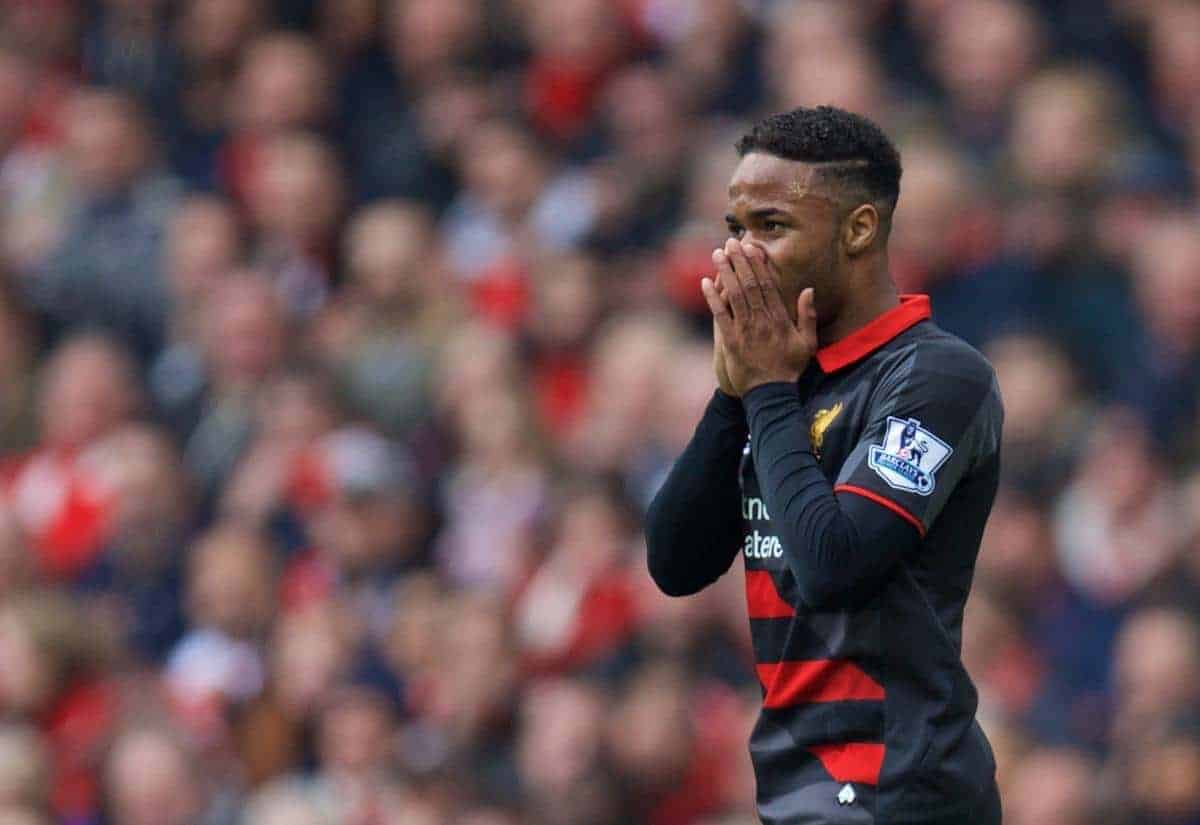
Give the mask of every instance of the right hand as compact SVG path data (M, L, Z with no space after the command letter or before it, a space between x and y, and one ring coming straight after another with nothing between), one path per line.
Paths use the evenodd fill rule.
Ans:
M718 382L719 389L727 395L737 397L737 393L734 388L728 374L724 341L720 329L714 317L713 329L714 345L714 369ZM718 277L716 283L719 296L723 299L725 292L723 285L721 285Z

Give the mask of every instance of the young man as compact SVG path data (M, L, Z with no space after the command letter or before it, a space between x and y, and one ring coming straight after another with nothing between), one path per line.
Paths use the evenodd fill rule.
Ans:
M646 530L651 574L664 593L692 595L723 575L739 552L744 556L747 603L764 708L749 743L757 779L759 814L766 825L899 823L995 825L1001 820L991 749L974 718L978 697L960 657L962 618L984 525L996 492L1002 408L992 369L979 353L933 324L927 296L897 296L887 269L887 238L902 176L898 153L880 129L865 118L827 106L768 116L739 141L727 218L732 238L712 255L717 275L701 284L714 318L715 368L720 386L691 440L650 507Z

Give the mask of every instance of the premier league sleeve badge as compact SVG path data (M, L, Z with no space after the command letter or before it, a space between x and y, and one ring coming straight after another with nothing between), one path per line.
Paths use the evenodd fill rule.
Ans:
M916 418L902 419L889 416L882 445L871 445L867 459L870 466L891 488L924 496L931 495L936 485L935 472L951 455L953 450L949 445L921 426Z

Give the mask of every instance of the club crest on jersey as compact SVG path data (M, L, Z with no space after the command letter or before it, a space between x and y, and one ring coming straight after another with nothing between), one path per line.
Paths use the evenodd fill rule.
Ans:
M868 464L890 487L924 496L930 495L935 487L935 472L949 457L953 451L949 445L922 427L916 418L903 419L889 416L882 445L874 445L869 448Z
M810 427L810 442L815 456L820 459L825 432L842 411L843 405L840 401L830 408L824 408L819 410L814 417Z

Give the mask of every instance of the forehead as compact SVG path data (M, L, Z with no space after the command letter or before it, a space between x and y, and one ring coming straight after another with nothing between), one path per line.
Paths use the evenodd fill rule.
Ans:
M731 206L746 205L758 205L766 202L798 208L818 208L832 206L835 201L814 165L799 161L794 161L759 152L751 152L742 158L735 169L729 185L728 193Z

